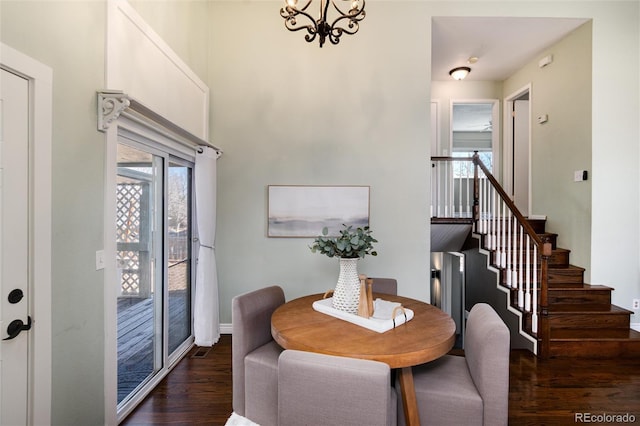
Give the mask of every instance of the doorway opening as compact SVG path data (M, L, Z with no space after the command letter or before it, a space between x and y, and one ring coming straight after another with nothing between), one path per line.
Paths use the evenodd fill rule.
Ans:
M516 206L524 216L528 216L530 212L531 200L531 168L530 164L531 150L531 126L530 111L531 83L506 97L504 103L505 119L503 144L504 160L504 177L503 187L512 198Z

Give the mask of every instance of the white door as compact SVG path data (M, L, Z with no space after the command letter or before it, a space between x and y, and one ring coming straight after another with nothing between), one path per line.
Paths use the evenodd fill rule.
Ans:
M27 330L31 323L28 310L29 304L28 284L29 280L29 175L29 81L5 70L1 70L0 94L0 339L0 381L0 425L23 425L27 423L27 384L29 339Z
M513 185L514 203L523 215L529 216L529 168L530 144L529 137L530 133L529 124L530 120L529 113L529 100L517 99L513 101L513 150L514 154L513 161Z

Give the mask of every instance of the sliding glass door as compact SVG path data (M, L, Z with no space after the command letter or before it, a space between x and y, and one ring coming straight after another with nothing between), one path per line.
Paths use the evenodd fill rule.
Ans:
M122 138L117 150L117 245L118 289L117 327L118 369L118 410L129 404L135 404L143 392L154 385L159 372L167 369L192 343L192 240L192 163L152 147Z
M174 161L169 162L168 185L168 309L169 313L168 332L168 351L171 355L191 334L192 315L191 302L192 240L192 226L191 222L192 212L192 170L190 166Z

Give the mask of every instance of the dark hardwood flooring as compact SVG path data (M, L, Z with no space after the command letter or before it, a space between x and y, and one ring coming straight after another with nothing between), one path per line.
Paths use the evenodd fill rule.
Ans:
M516 350L511 352L510 370L509 425L573 425L581 423L576 414L586 419L588 412L591 416L628 414L635 417L635 424L640 424L640 358L628 359L573 359L563 358L544 360L538 359L528 351ZM127 425L224 425L232 411L231 358L231 337L225 334L203 359L190 357L198 348L193 349L122 424ZM612 421L603 421L598 424L623 424Z

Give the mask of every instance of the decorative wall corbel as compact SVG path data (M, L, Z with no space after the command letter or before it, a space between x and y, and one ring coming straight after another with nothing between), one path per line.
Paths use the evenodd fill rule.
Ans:
M103 132L107 130L114 121L116 121L122 112L129 107L131 102L128 96L121 91L103 91L98 93L98 130Z

